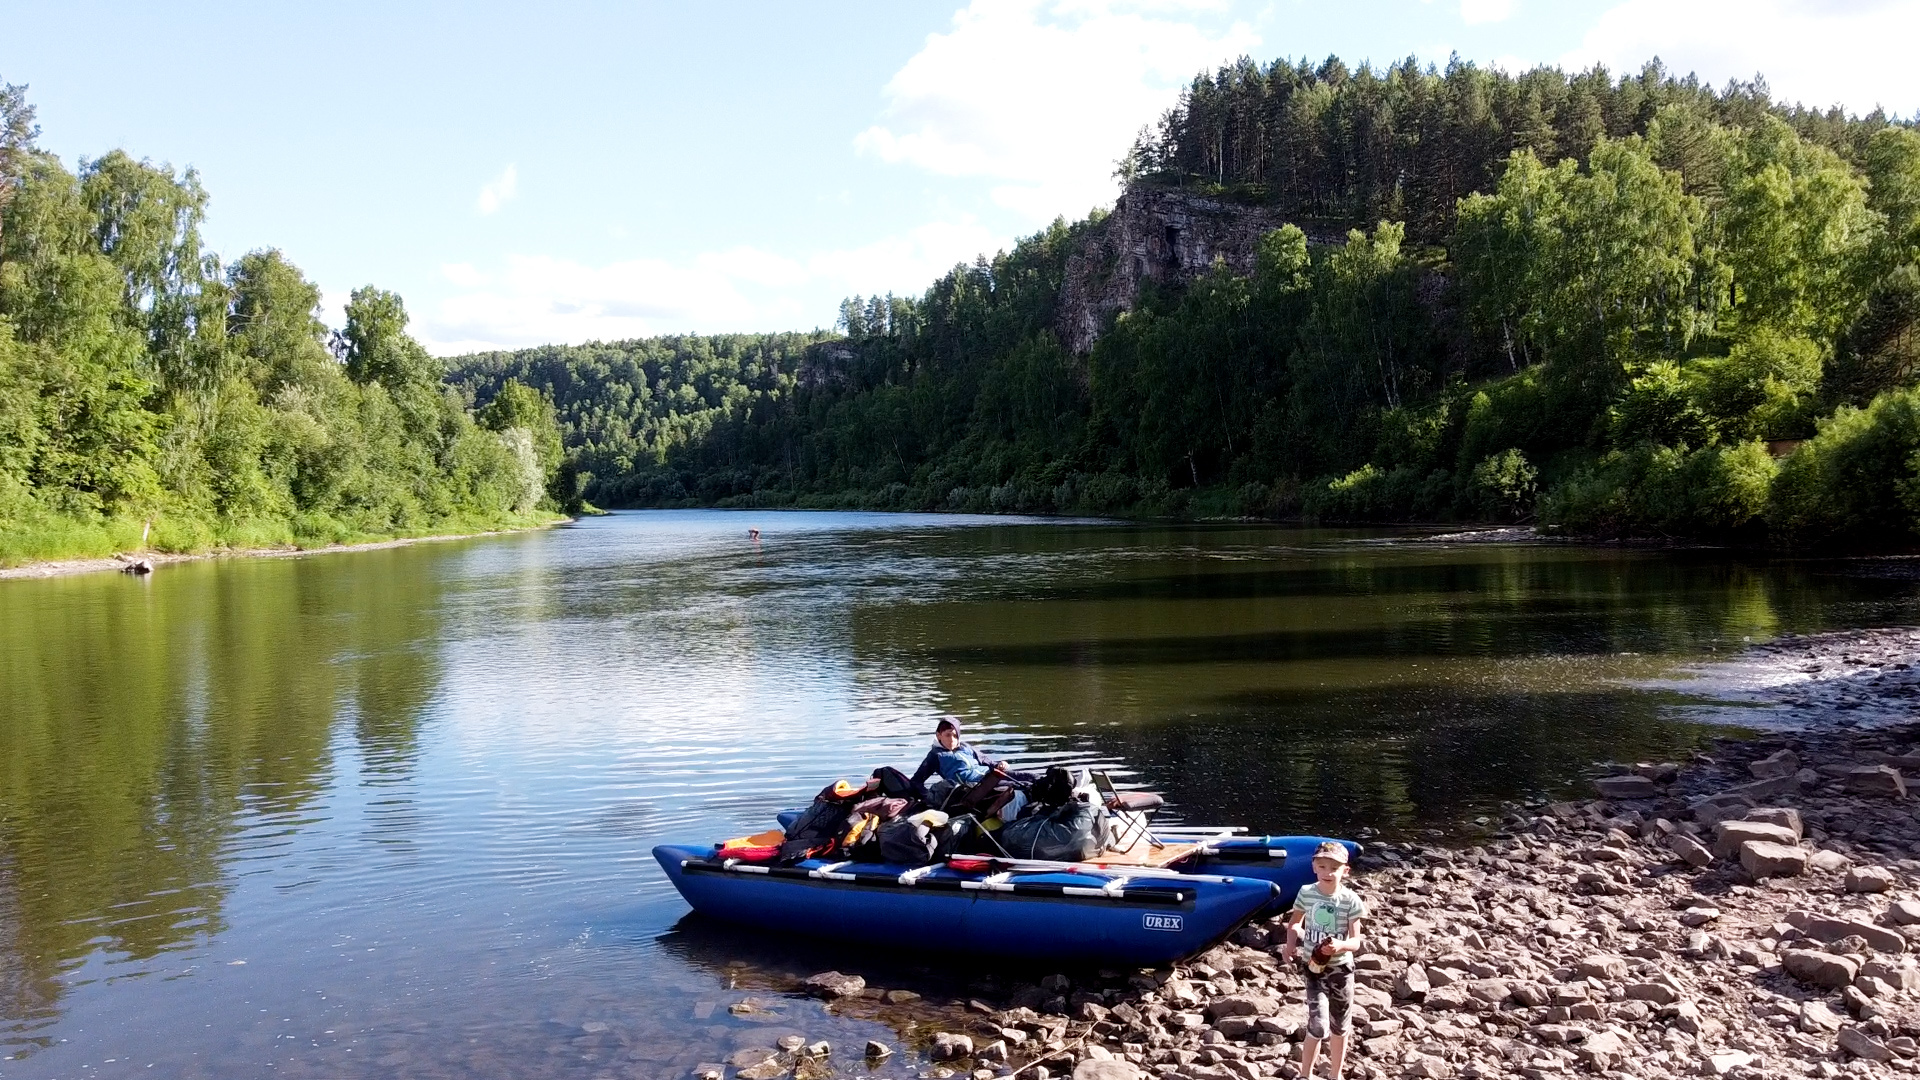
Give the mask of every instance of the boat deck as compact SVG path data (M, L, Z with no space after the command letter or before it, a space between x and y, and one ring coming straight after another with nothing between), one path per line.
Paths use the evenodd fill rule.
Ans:
M1152 868L1164 868L1186 857L1196 851L1200 845L1193 843L1169 843L1157 848L1142 839L1123 852L1109 851L1085 862L1113 867L1134 866Z

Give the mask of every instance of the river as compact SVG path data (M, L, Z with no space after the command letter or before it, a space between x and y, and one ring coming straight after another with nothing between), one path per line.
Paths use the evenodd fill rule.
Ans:
M1569 791L1595 759L1680 756L1708 733L1685 718L1677 693L1631 685L1783 633L1916 623L1917 584L1822 563L1771 563L1718 553L1433 541L1409 534L1226 525L1168 526L907 515L693 511L618 514L544 532L347 554L169 565L147 580L111 575L0 582L0 1076L609 1076L680 1080L691 1067L793 1032L853 1050L867 1038L912 1042L921 1005L837 1011L786 993L794 975L835 965L940 999L970 980L916 958L877 957L729 931L693 920L650 858L652 844L754 833L832 779L919 760L936 715L958 714L970 739L1020 760L1092 762L1170 797L1166 819L1400 837L1474 829L1503 800ZM905 1053L877 1071L903 1077L917 1068Z

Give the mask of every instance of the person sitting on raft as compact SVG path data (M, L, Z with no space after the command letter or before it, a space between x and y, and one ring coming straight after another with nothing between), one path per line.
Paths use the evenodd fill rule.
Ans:
M977 811L984 817L1008 822L1016 819L1027 803L1026 788L1039 778L1035 773L1013 769L961 740L957 718L947 715L936 724L935 742L911 779L912 788L928 802L925 784L935 773L954 786L973 785L964 798L964 809Z

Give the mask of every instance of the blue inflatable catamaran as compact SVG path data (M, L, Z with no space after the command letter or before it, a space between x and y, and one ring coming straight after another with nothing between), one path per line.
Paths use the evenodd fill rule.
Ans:
M968 855L919 866L812 859L785 866L725 857L716 846L662 845L653 853L687 903L705 915L760 928L858 940L868 946L990 954L1051 963L1156 966L1187 958L1214 945L1251 920L1285 911L1301 886L1312 879L1311 854L1326 838L1314 836L1248 836L1236 828L1141 829L1130 847L1076 863Z

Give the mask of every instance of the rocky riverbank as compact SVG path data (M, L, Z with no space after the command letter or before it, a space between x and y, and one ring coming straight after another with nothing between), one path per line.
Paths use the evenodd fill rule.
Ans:
M1793 1076L1890 1075L1920 1072L1920 897L1920 824L1907 779L1920 783L1920 726L1905 709L1920 632L1903 630L1781 640L1748 656L1755 705L1818 711L1821 727L1719 741L1687 763L1634 764L1595 779L1596 800L1513 807L1481 843L1464 848L1378 843L1360 860L1356 882L1376 911L1359 964L1357 1022L1348 1077ZM748 1049L693 1071L745 1080L849 1074L941 1078L1256 1080L1295 1077L1304 1020L1299 974L1277 960L1278 923L1243 928L1231 942L1172 970L1059 973L1029 984L979 980L949 1002L870 987L857 977L824 972L800 988L827 999L829 1012L890 1023L899 1044L832 1048L789 1034L787 1045Z
M1904 776L1920 768L1920 724L1866 732L1726 741L1689 764L1639 765L1595 782L1604 798L1513 810L1486 843L1462 850L1380 844L1364 858L1358 883L1377 912L1359 966L1359 1015L1347 1074L1355 1077L1778 1076L1888 1075L1920 1071L1920 969L1907 954L1920 946L1920 829ZM1233 941L1173 970L1054 975L1030 985L977 984L964 1012L903 1025L910 1057L930 1060L893 1071L930 1077L1077 1076L1250 1080L1294 1076L1303 1022L1300 977L1276 959L1277 924L1244 928ZM797 1045L736 1054L741 1080L828 1074L831 1054ZM823 973L809 987L847 1010L877 1010L887 997L854 977ZM893 1047L880 1047L859 1071L883 1073Z

